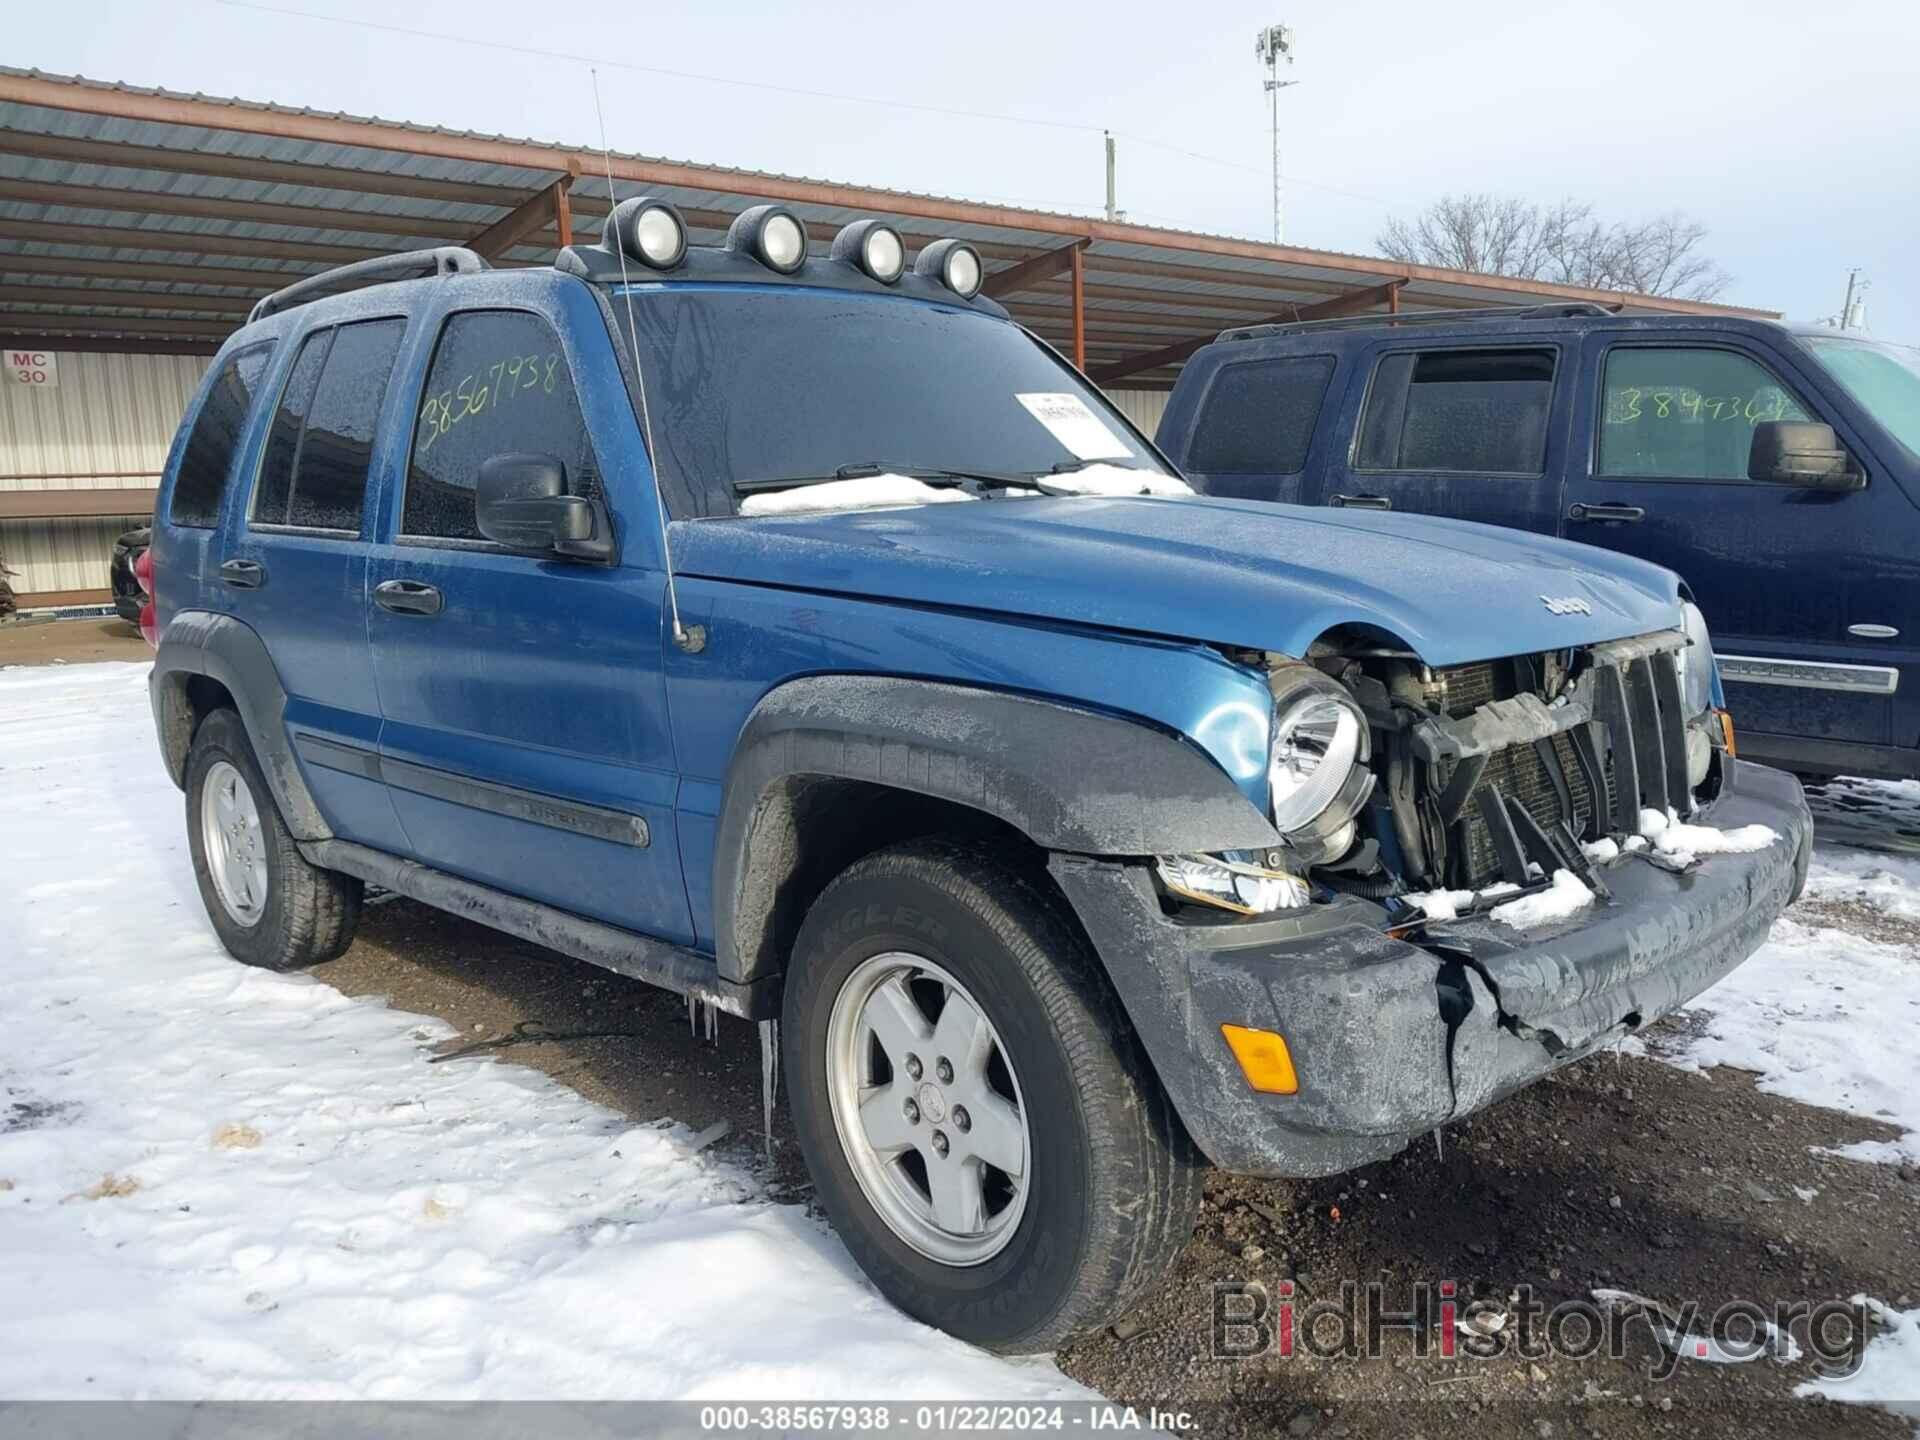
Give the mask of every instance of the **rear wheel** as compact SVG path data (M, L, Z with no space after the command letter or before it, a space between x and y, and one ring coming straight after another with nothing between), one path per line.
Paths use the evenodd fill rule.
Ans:
M359 880L315 867L300 854L277 809L237 713L221 708L210 713L198 728L188 757L185 788L189 843L195 874L208 915L226 950L242 962L276 970L289 970L337 957L351 944L364 890Z
M794 1121L819 1195L844 1242L883 1293L904 1311L977 1344L1003 1351L1046 1350L1113 1319L1164 1271L1191 1235L1202 1178L1193 1151L1094 958L1055 900L1015 869L982 852L934 841L883 851L851 867L821 894L803 925L785 988L783 1036Z

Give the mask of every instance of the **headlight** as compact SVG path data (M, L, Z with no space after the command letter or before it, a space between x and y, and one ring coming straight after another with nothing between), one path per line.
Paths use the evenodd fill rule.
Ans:
M1305 665L1290 665L1275 671L1269 680L1274 693L1275 717L1268 765L1273 823L1303 860L1311 864L1339 858L1353 843L1353 821L1373 788L1373 775L1367 767L1371 747L1367 722L1348 692L1331 678Z
M790 274L800 269L806 259L806 234L801 222L791 211L776 205L760 205L742 212L730 226L727 241L728 248L736 251L745 250L763 264L780 273Z
M1712 684L1716 663L1708 627L1703 613L1690 601L1683 604L1683 629L1690 643L1677 654L1685 713L1690 718L1707 712L1712 703Z
M648 197L635 197L622 202L609 213L603 230L603 244L610 249L617 248L652 268L669 269L680 263L687 249L686 228L678 212L671 204Z
M978 252L965 242L957 239L944 239L925 247L916 259L915 270L917 274L935 279L964 299L971 299L981 288L984 273Z
M1168 891L1189 900L1246 915L1263 914L1306 906L1311 895L1305 882L1296 876L1225 855L1189 854L1157 857L1156 872Z

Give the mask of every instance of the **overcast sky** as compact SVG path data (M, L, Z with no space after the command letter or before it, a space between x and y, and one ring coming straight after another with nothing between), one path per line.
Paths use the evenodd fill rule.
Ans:
M1607 219L1682 209L1709 226L1708 252L1736 277L1724 298L1812 320L1838 312L1850 265L1865 268L1869 328L1884 337L1920 344L1920 8L1913 0L1727 3L1448 4L1279 0L1269 3L902 4L837 14L821 4L709 3L685 8L474 0L451 6L404 6L360 0L266 0L272 10L206 0L12 6L6 62L99 78L570 142L593 143L598 133L584 64L297 16L297 11L600 57L610 142L619 150L1091 213L1103 204L1102 126L1120 135L1119 204L1141 222L1256 237L1270 233L1267 115L1252 40L1262 23L1290 23L1299 55L1281 102L1288 242L1368 253L1386 216L1470 188L1590 202ZM753 82L743 86L617 67L647 66ZM891 106L783 92L762 85L902 102Z

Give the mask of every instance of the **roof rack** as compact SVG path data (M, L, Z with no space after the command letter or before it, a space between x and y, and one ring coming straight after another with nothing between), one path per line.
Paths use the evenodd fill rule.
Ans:
M443 246L372 258L340 266L300 280L260 299L247 317L250 323L329 295L363 286L410 279L478 272L490 268L487 261L471 249L457 246Z
M1427 310L1333 318L1321 320L1267 323L1223 330L1217 338L1223 341L1251 339L1298 331L1444 323L1463 320L1512 320L1605 317L1616 312L1606 306L1592 302L1556 302L1543 304L1451 310Z

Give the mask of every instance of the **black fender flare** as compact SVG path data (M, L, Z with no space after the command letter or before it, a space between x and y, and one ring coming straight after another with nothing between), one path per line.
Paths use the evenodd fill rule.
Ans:
M882 676L828 675L793 680L765 695L747 720L729 763L714 850L715 936L721 977L743 983L784 968L786 956L776 953L781 890L799 867L793 844L792 781L810 778L856 780L961 804L1006 822L1047 851L1106 856L1270 848L1280 835L1210 756L1186 739L1143 722L1060 702L965 685Z
M198 718L189 695L189 682L196 675L219 682L232 697L289 832L299 841L322 841L334 838L299 771L284 719L287 695L263 641L256 631L234 617L188 609L174 614L162 634L149 680L150 696L163 762L175 784L184 788L187 758Z

